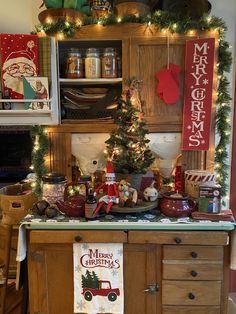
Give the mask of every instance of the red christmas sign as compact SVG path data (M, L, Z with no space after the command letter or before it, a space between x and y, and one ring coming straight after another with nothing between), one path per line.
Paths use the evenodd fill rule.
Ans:
M209 142L211 122L212 95L213 79L215 44L215 38L205 38L201 39L190 40L186 42L185 76L185 94L183 116L183 139L182 150L209 150Z
M2 87L2 91L3 97L8 97L12 99L20 99L24 98L23 85L23 76L37 76L38 72L38 39L36 35L20 34L0 34L0 45L1 67Z

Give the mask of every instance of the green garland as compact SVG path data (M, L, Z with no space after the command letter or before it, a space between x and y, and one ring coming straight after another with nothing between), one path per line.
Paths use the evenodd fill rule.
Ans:
M43 126L32 126L31 131L31 135L33 147L32 152L32 164L31 168L34 172L36 176L36 180L35 181L32 185L33 191L39 196L41 196L42 190L42 177L47 171L46 167L45 166L45 160L44 158L48 151L49 144L49 140L47 135L45 131L45 127Z
M232 60L231 52L229 50L229 43L225 41L225 36L227 29L225 23L221 18L215 17L204 16L199 20L193 20L189 17L185 17L171 14L163 11L157 11L152 14L136 16L135 15L131 15L120 18L112 14L105 17L100 17L98 20L91 17L87 17L82 20L80 25L60 19L50 24L41 24L35 28L38 32L43 30L47 35L54 35L60 33L67 37L73 37L76 31L78 31L82 25L90 25L95 24L110 25L120 23L140 23L148 25L153 25L160 31L167 29L173 33L179 33L184 34L191 30L202 32L214 29L218 31L219 37L218 76L219 74L218 89L218 97L216 105L216 133L219 139L216 149L215 156L215 166L217 181L222 186L222 195L226 196L228 189L228 183L227 183L229 167L228 162L228 147L230 136L230 128L228 118L229 120L231 109L231 98L229 92L229 82L225 74L225 73L230 71Z

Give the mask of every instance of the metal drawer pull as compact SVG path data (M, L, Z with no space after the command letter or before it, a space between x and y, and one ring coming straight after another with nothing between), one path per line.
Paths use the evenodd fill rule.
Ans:
M196 277L198 274L196 271L192 270L191 273L192 277Z
M193 258L197 258L198 256L198 255L194 250L193 252L192 250L191 255Z
M155 284L149 284L147 289L142 290L146 293L150 293L153 294L157 292L158 290L159 292L159 285L154 283Z
M74 239L76 242L80 242L82 239L82 237L78 235L74 237Z
M179 244L182 242L182 239L178 237L176 237L175 240L176 243Z
M194 298L195 300L195 295L193 293L189 293L188 295L189 299L193 300Z

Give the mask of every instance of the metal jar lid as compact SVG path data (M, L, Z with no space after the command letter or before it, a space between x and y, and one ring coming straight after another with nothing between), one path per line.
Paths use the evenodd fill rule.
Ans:
M44 183L55 184L62 183L66 182L66 177L62 174L57 173L53 172L51 173L46 173L46 174L42 176L42 179Z

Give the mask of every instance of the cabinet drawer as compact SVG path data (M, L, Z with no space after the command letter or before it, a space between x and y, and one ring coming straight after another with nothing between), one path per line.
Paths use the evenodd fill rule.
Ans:
M207 307L201 306L197 307L193 307L189 306L188 307L172 306L164 306L162 312L162 314L220 314L220 307L215 306Z
M165 305L195 305L193 306L200 305L220 305L221 287L221 281L196 281L192 282L188 281L174 281L162 280L162 304Z
M212 245L218 245L216 246L224 245L228 245L228 236L227 232L219 231L183 231L185 232L177 231L129 231L128 242L131 243L145 243L168 244L172 244L181 245L190 244L194 244L205 245L203 244Z
M223 265L221 262L215 263L210 263L194 262L196 263L188 262L184 262L178 263L174 261L163 261L163 279L189 280L222 280L223 276Z
M54 230L51 231L47 230L37 230L33 231L30 231L29 239L30 243L59 243L57 244L70 243L78 242L85 243L127 243L127 234L123 231L108 231L90 230L92 231L86 230L62 230L64 231Z
M195 245L197 246L183 246L179 247L173 246L163 246L163 259L166 260L194 260L192 261L199 260L211 260L218 261L223 260L223 247L209 246L199 246Z

